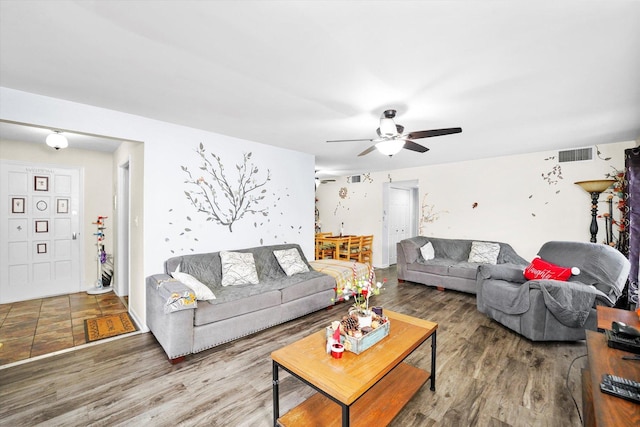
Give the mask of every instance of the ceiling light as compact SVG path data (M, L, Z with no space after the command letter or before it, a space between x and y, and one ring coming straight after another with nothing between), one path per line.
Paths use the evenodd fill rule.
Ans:
M404 147L405 141L401 139L392 139L388 140L382 141L374 145L381 153L385 155L392 156L396 154Z
M58 131L55 131L46 137L46 144L51 147L57 150L68 147L68 142L65 136Z

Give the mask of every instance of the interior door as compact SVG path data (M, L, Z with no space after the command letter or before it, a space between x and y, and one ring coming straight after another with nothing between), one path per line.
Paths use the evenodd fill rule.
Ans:
M395 264L397 261L397 242L406 238L411 237L411 212L412 206L411 204L412 190L408 188L399 188L391 187L389 194L389 260L389 264Z
M0 167L0 303L12 302L81 291L82 264L79 233L81 200L80 195L80 169L2 161Z

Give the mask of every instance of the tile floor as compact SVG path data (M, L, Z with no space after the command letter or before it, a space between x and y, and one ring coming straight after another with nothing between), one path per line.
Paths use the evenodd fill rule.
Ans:
M116 314L127 311L127 301L122 299L111 292L99 295L91 295L84 292L6 304L0 304L0 358L0 365L11 363L84 344L86 343L84 327L84 320L111 314Z

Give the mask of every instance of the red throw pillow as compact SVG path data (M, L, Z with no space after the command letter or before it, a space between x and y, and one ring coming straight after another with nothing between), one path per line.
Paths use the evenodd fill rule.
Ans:
M525 278L529 280L552 279L562 281L566 281L572 276L572 268L558 266L548 262L540 258L535 258L530 265L525 268L524 273ZM576 274L579 274L579 269L574 267Z

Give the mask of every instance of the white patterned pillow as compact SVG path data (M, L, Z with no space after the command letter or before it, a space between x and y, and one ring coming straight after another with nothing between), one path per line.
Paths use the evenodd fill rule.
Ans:
M232 252L220 251L220 255L222 268L222 286L226 286L250 284L258 284L259 282L253 254L249 253Z
M185 285L191 289L195 294L197 300L208 300L217 299L213 293L209 288L194 277L186 273L180 272L180 266L179 264L175 271L170 274L174 279L178 280Z
M290 248L292 249L278 250L273 251L274 255L287 276L291 276L298 273L308 272L309 270L308 266L303 262L297 249L298 248Z
M427 242L426 244L419 248L422 256L425 260L430 260L435 258L435 254L433 246L431 242Z
M497 264L497 260L500 250L500 246L498 243L480 242L473 241L469 255L468 262L488 264Z

